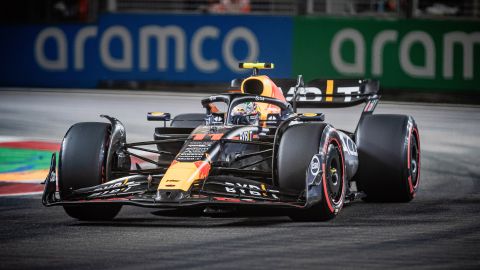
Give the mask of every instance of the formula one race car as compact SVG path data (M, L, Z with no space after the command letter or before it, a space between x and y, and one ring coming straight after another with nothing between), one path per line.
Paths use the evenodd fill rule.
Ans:
M205 212L265 209L273 209L300 221L316 221L333 219L345 204L359 198L369 201L387 201L406 202L413 199L419 185L420 155L419 133L413 117L403 115L378 115L373 112L379 100L379 83L373 80L314 80L305 84L302 78L273 80L266 76L258 75L259 69L274 68L271 63L241 63L239 67L253 69L253 75L245 79L232 80L233 91L204 98L201 102L207 114L182 114L171 119L170 114L157 112L147 113L148 120L163 121L163 127L156 128L153 141L127 143L125 129L121 122L113 117L102 115L110 123L94 122L77 123L68 130L61 145L58 167L58 192L56 181L56 155L52 156L50 172L46 179L42 201L45 206L61 205L71 217L81 220L107 220L116 217L123 204L154 208L181 208L198 209ZM323 113L298 113L296 108L318 108L354 106L366 102L356 129L352 132L337 129L325 122ZM149 166L139 164L132 159L154 164Z

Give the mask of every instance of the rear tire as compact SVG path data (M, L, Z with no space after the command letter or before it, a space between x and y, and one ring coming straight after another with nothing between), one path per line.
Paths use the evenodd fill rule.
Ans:
M63 140L60 152L59 165L58 169L59 173L59 184L60 198L67 201L73 190L86 187L94 186L103 183L105 179L105 164L110 134L110 124L93 122L86 122L73 125L67 132ZM72 217L81 220L111 220L117 215L121 208L121 205L82 205L80 206L64 206L65 212Z
M204 125L205 121L206 115L201 113L191 113L189 114L180 114L174 117L171 123L171 127L193 128L195 128L199 126L200 125Z
M332 219L337 215L343 206L346 189L343 153L341 147L340 140L334 136L328 138L327 147L320 146L323 132L327 125L322 123L309 123L296 125L288 128L282 136L278 149L277 177L280 188L285 189L292 189L300 193L306 190L306 176L307 170L312 159L320 151L325 151L325 168L322 181L324 196L321 201L307 209L299 210L289 213L289 217L294 221L323 221Z
M359 169L354 178L357 182L357 187L366 193L365 201L386 202L407 202L413 199L418 189L419 184L420 162L420 142L418 129L412 117L401 115L371 115L365 117L360 124L356 136L359 158Z

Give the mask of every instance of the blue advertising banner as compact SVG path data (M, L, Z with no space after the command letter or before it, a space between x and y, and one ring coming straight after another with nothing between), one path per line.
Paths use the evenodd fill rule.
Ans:
M81 87L95 87L100 80L138 80L184 82L227 82L233 78L248 75L248 71L238 70L238 62L249 61L274 62L277 68L268 73L274 77L287 77L291 75L292 31L293 24L291 17L233 16L132 14L107 14L100 18L98 25L70 25L0 26L0 37L2 41L0 72L0 85L5 86Z
M0 86L7 86L63 87L95 87L101 71L97 55L97 45L96 38L82 39L87 29L97 29L95 25L81 25L43 26L0 26L0 37L2 44L0 51Z

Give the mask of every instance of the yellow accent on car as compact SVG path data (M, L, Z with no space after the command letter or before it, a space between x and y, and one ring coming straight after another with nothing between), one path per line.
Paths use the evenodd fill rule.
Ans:
M318 115L317 113L304 113L301 115L308 117L314 117Z
M176 162L170 166L163 177L158 187L158 190L172 189L177 190L188 191L195 180L202 179L206 178L205 171L209 169L204 166L210 166L208 162L203 162L199 167L193 162Z
M332 94L333 96L334 81L332 80L327 80L327 84L326 95L327 95L326 100L328 102L332 102L333 100Z
M239 68L246 69L251 69L255 68L260 69L272 69L274 68L274 64L272 63L239 63Z
M153 116L162 116L165 114L162 112L151 112L150 115Z

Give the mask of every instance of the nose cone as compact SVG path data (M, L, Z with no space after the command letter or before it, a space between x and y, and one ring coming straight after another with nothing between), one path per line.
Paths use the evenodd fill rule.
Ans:
M185 162L180 162L174 161L165 174L162 179L158 187L158 190L177 190L188 191L195 180L204 179L208 176L211 166L207 161Z

